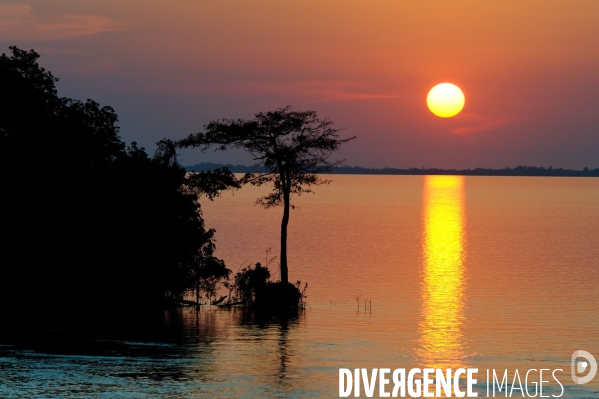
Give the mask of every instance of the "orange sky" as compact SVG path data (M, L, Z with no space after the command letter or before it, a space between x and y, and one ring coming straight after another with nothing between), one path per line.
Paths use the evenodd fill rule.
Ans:
M126 141L136 140L149 149L162 137L178 138L200 129L212 119L250 117L256 112L292 104L296 109L313 109L360 138L341 153L349 165L403 167L496 167L530 165L579 168L599 166L599 4L596 0L462 1L243 0L95 1L11 1L0 3L0 43L5 53L11 43L23 48L34 48L42 54L41 63L62 79L58 87L62 95L84 99L88 97L115 108L121 119L122 135ZM426 94L434 84L447 81L460 85L467 99L461 115L450 119L435 118L426 108ZM183 152L184 165L204 160L249 163L249 159L236 153L201 156L193 152Z

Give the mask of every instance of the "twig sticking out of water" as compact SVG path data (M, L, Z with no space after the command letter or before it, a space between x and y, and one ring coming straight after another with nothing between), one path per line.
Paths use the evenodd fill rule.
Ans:
M363 296L361 295L356 295L357 305L359 311L360 305L360 298Z

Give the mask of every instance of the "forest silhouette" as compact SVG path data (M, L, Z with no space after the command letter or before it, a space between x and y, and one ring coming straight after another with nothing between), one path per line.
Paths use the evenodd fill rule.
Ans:
M175 148L169 140L161 140L154 156L150 156L134 143L127 147L119 137L118 117L113 109L90 100L84 102L58 96L55 83L59 80L38 64L39 53L10 47L12 54L0 56L0 183L3 192L0 198L2 241L0 276L0 306L6 315L18 317L33 310L36 321L58 322L62 318L70 319L97 310L110 310L142 304L147 308L164 306L165 301L180 298L188 291L207 290L230 274L223 261L215 257L214 230L206 228L198 201L200 194L212 199L225 189L239 187L232 173L225 169L195 175L191 180L177 161Z

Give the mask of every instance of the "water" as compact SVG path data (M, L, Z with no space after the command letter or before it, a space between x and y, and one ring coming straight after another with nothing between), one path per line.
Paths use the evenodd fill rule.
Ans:
M136 398L157 397L188 398L229 397L338 397L338 368L478 367L479 395L485 397L486 369L509 370L510 384L516 368L523 375L529 369L564 369L556 374L565 388L565 398L595 398L599 396L599 377L587 385L575 385L570 378L570 355L581 348L599 357L599 263L599 180L587 178L368 176L335 176L331 185L316 187L316 194L297 197L289 228L289 254L290 280L308 281L308 311L289 321L259 320L238 310L204 309L198 313L190 309L166 312L163 331L154 338L111 339L111 349L100 356L37 353L6 346L0 348L0 397L111 397ZM242 265L265 260L267 247L277 255L281 209L265 210L254 206L254 199L267 190L249 187L202 205L207 225L216 228L218 253L234 272ZM544 395L560 395L559 386L551 380Z

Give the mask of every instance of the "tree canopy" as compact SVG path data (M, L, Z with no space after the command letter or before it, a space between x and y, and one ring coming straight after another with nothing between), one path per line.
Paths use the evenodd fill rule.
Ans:
M257 199L257 203L267 208L283 204L284 209L281 227L281 281L288 283L287 248L287 229L291 196L311 192L311 186L329 183L318 174L329 173L337 166L342 164L343 160L331 160L330 156L343 144L356 138L355 137L341 138L338 133L340 129L332 128L332 122L327 118L319 118L315 111L295 111L289 106L265 113L259 112L252 120L236 119L216 120L205 126L205 132L192 134L176 143L181 148L198 148L203 151L212 148L219 150L234 148L244 149L252 155L256 166L263 167L264 173L246 173L241 182L255 185L272 184L274 188L270 194Z
M55 83L59 80L38 64L39 53L11 47L12 55L2 54L0 60L0 201L2 248L0 266L0 308L19 308L41 302L46 306L71 308L79 303L97 306L128 303L159 304L166 297L180 297L186 292L198 288L197 280L206 276L206 266L220 279L226 279L230 273L222 261L214 257L214 230L205 228L198 199L202 195L212 199L225 189L240 185L227 169L196 175L190 179L177 161L174 144L166 139L160 142L153 158L134 143L127 147L119 137L118 117L113 109L90 100L84 102L58 96Z

